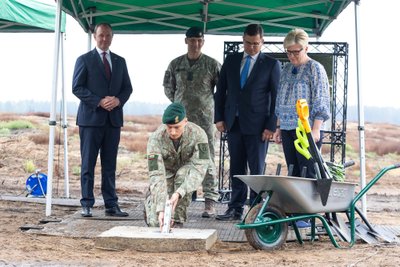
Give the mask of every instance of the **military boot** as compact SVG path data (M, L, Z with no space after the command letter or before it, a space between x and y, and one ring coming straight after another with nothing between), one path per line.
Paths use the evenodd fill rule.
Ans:
M210 218L214 216L216 212L215 209L215 201L211 199L207 198L205 198L205 208L203 214L202 212L202 217L205 218Z

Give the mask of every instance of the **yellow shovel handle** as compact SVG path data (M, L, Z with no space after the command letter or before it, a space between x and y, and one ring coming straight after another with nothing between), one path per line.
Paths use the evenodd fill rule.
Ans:
M298 139L294 141L294 145L297 151L302 155L308 160L311 158L311 155L309 151L301 146L301 143L299 139Z
M303 125L306 132L306 133L310 133L311 132L311 128L308 120L309 116L309 108L306 100L304 99L298 99L296 105L296 107L297 113Z
M307 160L311 158L311 155L308 149L309 145L309 144L305 130L300 119L298 121L298 126L296 129L296 135L297 139L294 141L294 145L297 151L307 159Z

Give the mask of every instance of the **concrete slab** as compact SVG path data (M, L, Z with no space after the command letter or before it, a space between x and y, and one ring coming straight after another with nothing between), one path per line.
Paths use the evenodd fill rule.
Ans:
M172 229L171 233L161 233L159 228L149 227L125 226L117 226L98 235L95 240L95 246L99 248L113 250L118 250L131 249L140 251L153 252L197 251L209 250L217 240L217 231L214 229L187 229L183 228Z

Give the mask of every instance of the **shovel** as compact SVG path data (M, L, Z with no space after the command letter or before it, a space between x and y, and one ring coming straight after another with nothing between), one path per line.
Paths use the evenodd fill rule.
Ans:
M342 241L351 242L351 235L349 227L339 215L336 212L325 214L328 222L332 228L333 229L334 229L337 234L337 235Z
M310 160L313 164L317 181L316 180L317 185L317 189L316 187L317 192L319 192L321 199L322 204L325 206L329 195L330 184L329 185L329 187L325 186L324 187L324 183L329 183L331 180L327 179L322 180L320 169L318 164L309 151L309 145L310 147L308 140L307 135L300 119L298 121L298 126L296 129L296 134L297 138L294 142L294 145L297 151L302 155L308 160Z
M316 188L317 192L319 192L323 206L325 206L327 202L332 182L332 178L329 172L328 168L323 159L316 145L311 132L311 128L308 120L309 116L309 112L308 105L305 99L298 99L296 105L296 107L299 118L303 127L299 127L299 131L304 131L307 138L308 144L308 148L310 155L317 164L320 174L321 179L316 180L317 187ZM316 170L317 174L319 172ZM296 133L297 135L297 128Z
M384 240L385 242L392 243L394 242L397 243L400 241L394 233L383 230L385 229L380 229L375 226L374 228L368 221L364 214L356 207L355 208L356 212L357 212L362 220L365 224L364 226L364 224L360 222L357 225L357 218L356 221L356 225L359 226L355 229L360 228L364 228L364 232L365 231L377 238Z

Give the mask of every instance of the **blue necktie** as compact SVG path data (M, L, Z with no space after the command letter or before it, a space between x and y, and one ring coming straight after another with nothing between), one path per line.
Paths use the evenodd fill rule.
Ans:
M243 88L247 78L249 71L250 64L251 58L248 54L246 57L246 60L242 69L242 70L240 78L241 88Z

